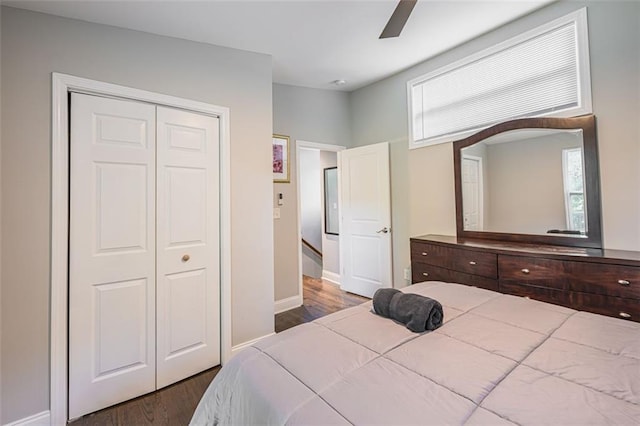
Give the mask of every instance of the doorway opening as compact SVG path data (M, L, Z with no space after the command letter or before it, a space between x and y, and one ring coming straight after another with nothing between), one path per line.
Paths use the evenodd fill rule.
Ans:
M338 175L338 152L345 148L341 146L321 144L297 140L296 145L296 160L298 188L298 219L299 294L302 298L303 290L303 277L321 280L340 287L340 267L339 231L333 222L339 218Z

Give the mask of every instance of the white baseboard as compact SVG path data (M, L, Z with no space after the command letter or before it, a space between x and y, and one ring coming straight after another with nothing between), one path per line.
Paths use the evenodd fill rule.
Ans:
M274 313L276 314L296 308L302 305L303 303L301 295L297 295L284 299L282 299L274 302Z
M335 285L340 286L340 275L336 273L325 270L323 270L322 273L322 278L330 283Z
M25 418L9 423L5 424L5 426L40 426L45 425L49 426L51 424L50 411L43 411L43 412L35 414Z
M265 338L266 338L276 334L275 333L272 333L265 335L240 344L238 345L233 346L231 350L231 357L235 356L238 353L244 349Z

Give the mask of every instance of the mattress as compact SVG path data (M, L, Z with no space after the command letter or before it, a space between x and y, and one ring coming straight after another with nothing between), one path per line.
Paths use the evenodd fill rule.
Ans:
M442 327L432 332L412 333L401 324L374 314L371 302L341 311L264 339L239 353L221 369L203 396L192 419L194 425L303 424L307 425L352 424L408 425L445 424L485 425L592 424L640 425L640 323L634 323L468 286L438 282L425 282L405 288L403 292L420 294L436 299L443 305L445 321Z

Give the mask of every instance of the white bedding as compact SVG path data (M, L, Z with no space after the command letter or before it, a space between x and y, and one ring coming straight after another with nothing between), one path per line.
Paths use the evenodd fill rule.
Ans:
M572 310L567 308L463 285L435 282L411 285L402 291L421 294L439 300L444 308L445 324L435 331L419 334L410 332L402 325L371 313L371 302L330 315L263 340L234 357L217 375L203 397L192 419L195 425L230 424L239 425L262 424L369 424L392 425L410 424L527 425L539 424L570 425L603 424L640 425L640 324Z

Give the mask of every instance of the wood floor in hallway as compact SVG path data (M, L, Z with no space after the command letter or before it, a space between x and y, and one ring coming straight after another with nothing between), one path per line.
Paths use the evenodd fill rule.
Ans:
M303 276L303 305L299 307L276 315L275 320L275 331L280 332L297 325L311 321L334 312L366 302L371 299L343 291L337 286L329 283L325 280Z

